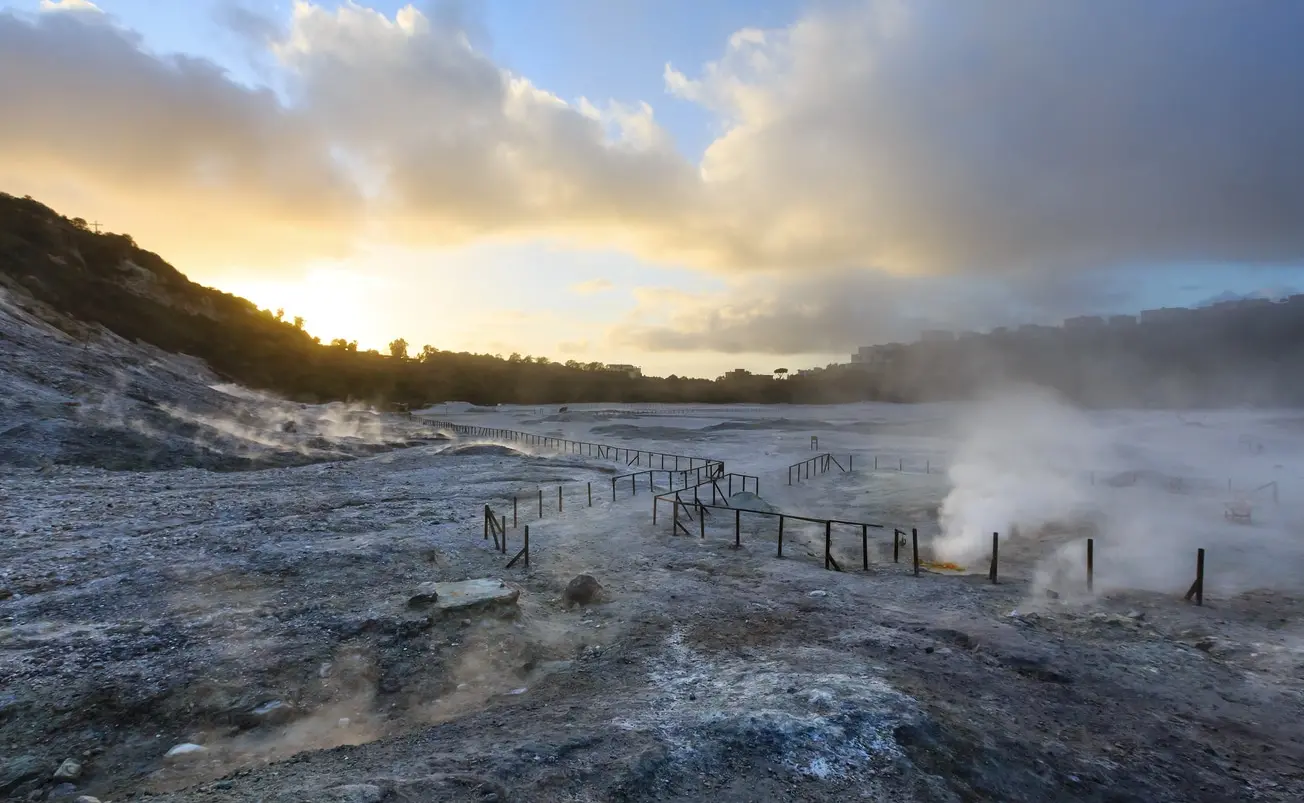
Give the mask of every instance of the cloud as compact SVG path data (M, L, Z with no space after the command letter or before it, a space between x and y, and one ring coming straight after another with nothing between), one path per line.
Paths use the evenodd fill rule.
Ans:
M216 22L245 41L254 45L266 47L279 40L284 34L282 27L275 19L248 8L241 0L222 0L214 8L213 12Z
M959 4L934 0L906 3L885 0L811 15L789 28L735 37L724 56L693 79L667 67L667 89L719 113L732 127L711 145L701 166L708 192L721 199L714 255L725 264L876 265L896 272L1044 270L1204 260L1267 262L1301 259L1304 245L1304 104L1304 52L1291 44L1304 22L1304 6L1282 3L1253 16L1217 0L1018 2Z
M259 263L343 252L361 209L358 194L332 156L330 140L301 114L282 106L270 92L249 90L236 84L210 62L182 56L160 57L145 50L139 37L96 14L50 13L27 18L0 12L0 107L23 110L22 115L8 115L0 129L0 151L6 154L0 178L9 191L27 192L74 214L95 206L149 248L186 259L187 266L207 261Z
M296 5L290 33L276 51L292 74L303 104L340 147L355 155L368 173L385 177L372 209L391 231L411 241L447 244L498 234L614 239L631 244L648 238L690 198L695 179L691 167L678 156L647 105L569 103L502 69L472 47L463 30L440 23L450 15L425 16L410 5L392 17L349 3L332 10L302 1Z
M1025 281L1005 282L976 277L900 277L881 271L848 270L776 277L753 275L735 279L723 292L696 294L673 288L640 288L634 291L638 306L623 323L607 332L610 345L654 352L718 352L732 354L846 354L863 345L915 339L922 329L975 330L997 325L1015 325L1037 320L1053 322L1078 313L1094 299L1107 300L1111 295L1108 283L1098 291L1077 293L1056 279L1052 284Z
M206 61L147 53L135 35L82 14L0 15L0 104L25 111L0 129L7 185L67 187L112 210L143 241L167 252L235 262L340 253L358 236L444 246L489 237L545 237L628 250L648 259L728 272L819 273L865 268L892 274L1040 275L1152 264L1299 262L1304 249L1304 54L1293 33L1304 27L1304 4L1266 4L1251 15L1223 0L1066 0L1057 3L866 0L818 8L784 29L741 29L726 42L720 59L695 69L666 65L666 90L709 111L721 133L697 165L683 158L647 102L566 100L503 68L474 44L462 5L408 6L389 16L352 2L328 6L299 0L285 29L237 14L228 25L271 40L283 95L245 89Z
M592 344L587 340L579 340L575 341L564 341L559 343L557 347L559 352L567 358L581 356L589 352Z
M597 278L572 285L570 289L575 293L581 295L594 295L610 291L614 288L614 284L609 280L602 278Z
M101 12L100 8L89 0L41 0L39 7L41 12L71 11L76 12Z

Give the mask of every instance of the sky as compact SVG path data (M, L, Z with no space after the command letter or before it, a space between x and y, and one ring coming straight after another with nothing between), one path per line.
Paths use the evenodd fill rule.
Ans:
M961 4L937 0L476 0L429 2L299 0L0 0L0 188L129 234L195 279L304 319L310 333L383 349L394 337L446 349L642 365L649 374L713 376L738 366L761 372L842 362L858 345L913 339L922 328L975 329L1304 289L1304 3L1233 4L1219 0L990 0Z

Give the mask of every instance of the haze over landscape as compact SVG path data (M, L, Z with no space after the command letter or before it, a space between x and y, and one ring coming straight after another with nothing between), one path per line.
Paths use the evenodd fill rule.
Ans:
M1304 286L1304 4L1184 0L714 0L312 1L0 0L0 800L87 803L501 803L864 802L883 803L1300 803L1304 792Z
M859 346L914 338L922 328L963 330L1198 303L1226 294L1288 293L1301 283L1304 57L1294 43L1304 15L1296 3L1263 4L1250 14L1224 2L1068 3L809 2L592 2L288 3L9 0L0 4L0 101L25 112L0 126L0 187L138 239L193 278L303 319L309 333L380 349L396 337L445 349L642 365L647 373L713 377L737 366L761 372L841 362Z

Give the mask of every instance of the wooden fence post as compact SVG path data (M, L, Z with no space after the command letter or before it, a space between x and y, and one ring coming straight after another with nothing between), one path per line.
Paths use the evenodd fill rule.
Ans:
M1203 588L1205 569L1205 549L1200 547L1197 551L1197 564L1196 579L1188 591L1185 596L1185 600L1189 601L1194 597L1197 605L1202 607L1203 597Z
M919 569L920 563L919 559L918 540L917 528L912 528L911 534L912 538L913 564L913 571L915 576L919 576Z
M990 581L993 585L998 583L998 563L999 541L998 533L992 532L992 549L989 576Z

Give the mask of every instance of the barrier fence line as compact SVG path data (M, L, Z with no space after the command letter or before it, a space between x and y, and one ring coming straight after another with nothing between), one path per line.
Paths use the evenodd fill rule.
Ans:
M821 474L829 472L835 466L843 473L847 473L853 470L854 464L854 455L848 455L846 468L841 464L832 453L824 453L788 466L788 485L794 485L794 471L797 482L812 478L812 473Z
M740 486L742 492L747 492L748 486L750 480L753 493L759 496L759 478L751 475L731 473L721 477L714 477L685 488L675 489L656 495L653 500L653 524L657 524L658 507L659 503L671 495L677 496L688 491L693 491L695 504L699 498L699 492L702 488L710 487L712 494L712 505L722 500L725 508L731 508L728 502L734 495L735 480ZM728 493L720 486L720 482L727 482Z
M735 548L741 548L741 523L743 513L768 518L777 518L779 523L779 538L777 555L782 558L782 538L785 522L792 520L825 525L825 568L841 572L843 570L832 554L832 525L848 525L860 528L862 536L862 564L866 572L869 568L869 544L868 529L885 529L884 525L865 522L818 518L774 511L764 511L703 502L699 498L690 503L681 498L682 491L677 491L672 494L657 496L654 500L654 512L659 503L666 502L672 506L672 534L690 535L689 531L680 521L681 512L689 521L693 521L692 511L697 510L698 516L700 537L705 538L705 517L713 510L725 510L734 512Z
M421 420L429 426L467 436L488 438L550 448L563 452L618 461L624 461L625 465L643 467L645 458L648 468L654 468L692 471L698 469L704 469L711 473L724 474L724 462L716 459L673 454L573 440L502 428L491 428L425 419Z
M692 510L697 510L700 538L706 538L705 520L712 510L733 510L735 548L741 548L741 527L742 513L779 520L776 556L782 559L785 522L791 520L824 525L824 569L843 572L833 554L833 525L860 527L862 552L862 571L869 572L869 529L887 529L881 524L800 515L730 506L736 480L746 493L749 479L759 497L759 477L734 473L725 474L723 461L612 447L509 430L478 427L441 422L427 422L462 434L523 441L536 445L553 445L564 450L592 454L636 454L626 465L641 462L642 456L691 460L689 469L650 469L612 477L613 503L621 480L630 479L631 497L637 495L638 479L647 476L649 491L655 491L655 477L664 471L671 490L653 496L653 522L655 526L660 502L672 504L672 535L692 535L679 519L681 515L693 522ZM794 473L800 483L803 466L808 480L811 472L826 473L835 465L844 473L851 470L853 456L849 455L846 469L829 452L789 466L789 485L793 484ZM484 505L483 538L494 541L495 550L507 555L506 514L498 517L488 503ZM1206 550L1199 547L1196 560L1196 577L1183 599L1203 606ZM999 584L999 532L993 532L987 579L993 584ZM1094 538L1086 538L1085 581L1087 592L1094 592ZM505 567L510 568L520 561L529 568L529 525L524 526L523 546ZM919 577L921 565L917 527L911 529L913 575ZM899 562L899 548L904 542L904 531L893 528L893 563ZM1278 483L1273 481L1250 490L1251 495L1270 489L1274 504L1279 499ZM699 491L708 485L712 490L712 503L700 500ZM513 527L517 526L518 496L513 496ZM558 486L558 513L563 512L563 485ZM544 516L542 487L538 492L540 519ZM592 508L592 482L586 483L588 504ZM674 477L681 476L686 486L675 490ZM693 502L686 502L681 495L693 490ZM689 474L696 474L698 482L688 487ZM1176 478L1177 487L1181 489L1183 478ZM899 460L899 470L904 470L904 459ZM931 461L926 464L926 471L931 474ZM720 482L727 482L727 496ZM701 471L707 471L707 479L701 479ZM1133 485L1139 473L1132 472ZM1095 471L1090 474L1095 485Z

